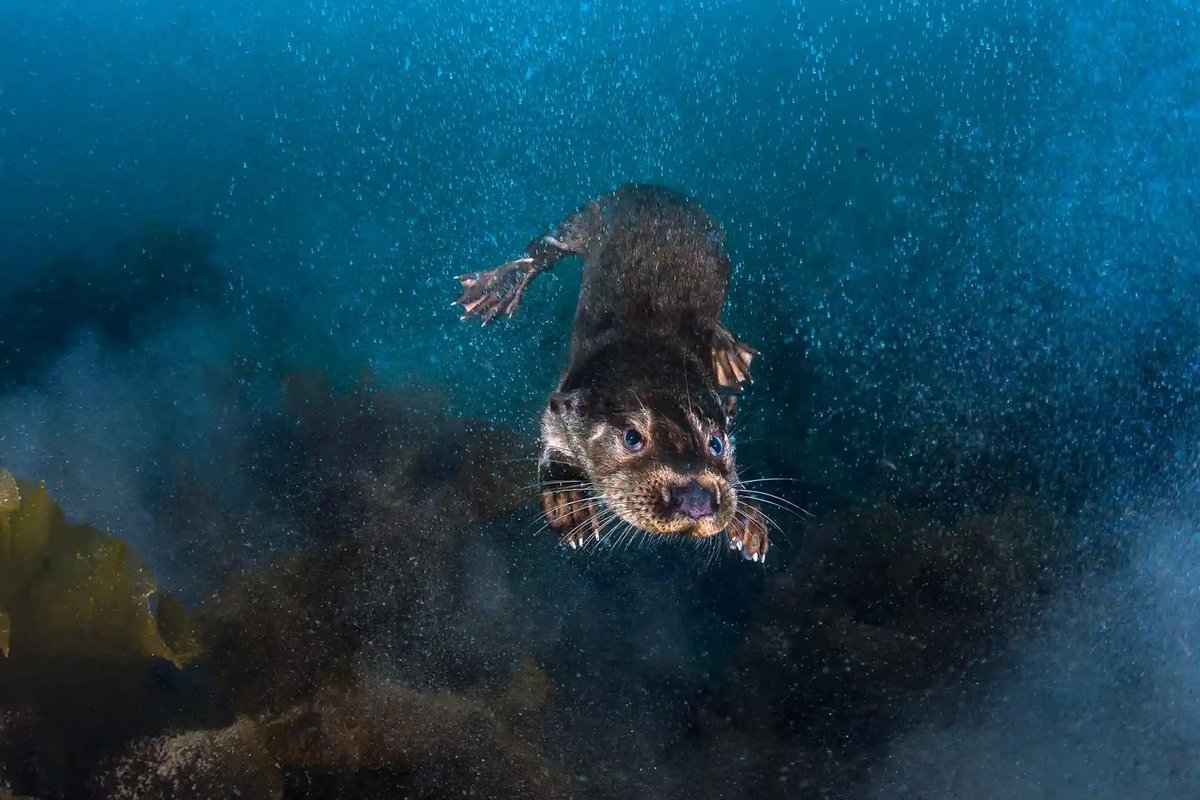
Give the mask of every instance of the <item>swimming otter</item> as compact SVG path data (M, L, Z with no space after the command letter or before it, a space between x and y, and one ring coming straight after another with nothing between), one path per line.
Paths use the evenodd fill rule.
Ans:
M755 504L739 497L733 445L728 436L738 392L749 379L749 365L757 351L736 339L719 321L731 269L721 228L698 205L678 192L655 186L628 185L579 209L549 234L530 242L522 257L487 272L459 276L464 319L478 316L485 324L516 311L530 282L566 255L581 255L584 270L573 330L569 363L543 414L539 486L546 521L572 549L612 533L646 532L705 538L723 533L731 547L753 561L764 561L768 547L767 520Z

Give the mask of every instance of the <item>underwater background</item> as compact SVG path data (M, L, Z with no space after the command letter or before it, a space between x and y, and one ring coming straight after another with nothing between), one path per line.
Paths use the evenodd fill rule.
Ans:
M1200 8L1192 1L599 2L0 2L0 798L431 797L1200 798L1200 189ZM779 533L764 567L660 542L569 552L542 530L533 494L538 415L564 361L580 271L569 261L533 287L520 314L485 329L458 321L454 275L500 264L582 202L631 181L665 184L690 194L724 224L736 270L724 319L761 354L739 408L739 462L744 476L777 478Z

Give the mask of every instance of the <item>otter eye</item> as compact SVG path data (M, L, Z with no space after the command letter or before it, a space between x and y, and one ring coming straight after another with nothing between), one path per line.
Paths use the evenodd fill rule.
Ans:
M644 437L635 428L630 428L625 431L622 438L624 446L629 450L633 452L637 452L643 449L645 442Z
M708 444L711 453L715 456L721 456L725 449L724 439L717 435L711 436Z

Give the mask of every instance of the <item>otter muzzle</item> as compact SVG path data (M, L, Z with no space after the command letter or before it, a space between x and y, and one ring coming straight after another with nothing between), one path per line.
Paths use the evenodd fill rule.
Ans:
M694 479L685 486L677 486L670 489L668 501L671 510L694 520L698 520L714 514L716 510L716 496L713 491L704 487Z

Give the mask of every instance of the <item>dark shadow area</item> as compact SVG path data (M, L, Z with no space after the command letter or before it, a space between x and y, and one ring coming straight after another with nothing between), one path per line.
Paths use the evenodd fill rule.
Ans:
M220 300L223 294L222 278L211 261L215 240L200 231L155 223L114 245L110 255L98 263L83 254L62 255L46 265L33 268L38 278L30 286L0 294L0 392L9 392L36 376L37 371L58 358L86 332L102 336L104 347L129 348L140 337L177 315Z

